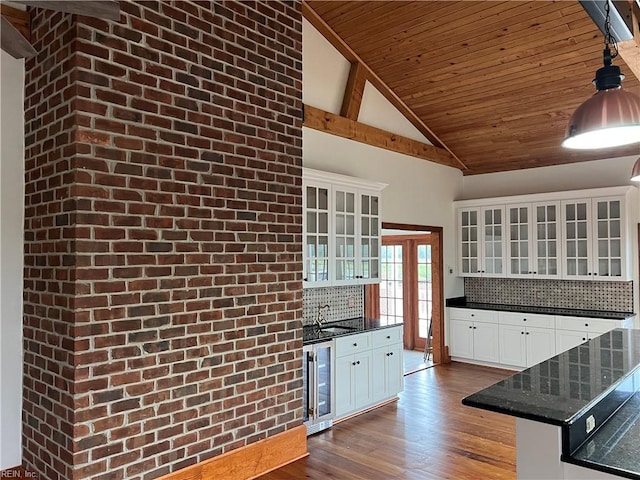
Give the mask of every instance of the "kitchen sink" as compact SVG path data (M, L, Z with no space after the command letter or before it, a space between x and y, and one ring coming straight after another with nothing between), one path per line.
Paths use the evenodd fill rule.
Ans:
M320 327L320 330L323 332L340 334L341 333L346 333L346 332L354 330L354 327L342 326L331 326L329 327Z

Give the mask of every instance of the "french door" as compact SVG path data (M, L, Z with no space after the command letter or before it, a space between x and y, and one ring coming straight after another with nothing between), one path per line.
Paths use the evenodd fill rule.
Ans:
M440 283L442 277L439 263L439 233L383 236L382 241L381 281L380 286L380 318L404 323L404 345L406 349L424 350L427 339L433 336L433 320L439 321L442 306L441 299L442 287ZM441 329L437 328L438 335Z

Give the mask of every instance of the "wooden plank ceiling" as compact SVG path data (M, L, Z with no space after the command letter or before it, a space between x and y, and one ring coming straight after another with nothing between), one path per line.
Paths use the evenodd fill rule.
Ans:
M560 147L569 118L575 109L595 91L591 81L602 62L603 38L597 27L577 1L310 1L306 3L434 133L468 168L462 171L466 175L512 170L639 154L640 146L585 152L568 150ZM640 82L619 56L613 63L621 67L626 76L622 87L640 95Z

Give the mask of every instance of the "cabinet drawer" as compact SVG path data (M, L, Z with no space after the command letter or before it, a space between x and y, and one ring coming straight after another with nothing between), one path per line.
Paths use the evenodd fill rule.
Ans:
M366 333L356 334L335 338L336 350L336 357L354 354L371 349L371 332Z
M402 342L402 327L390 327L388 328L384 328L380 330L376 330L371 332L371 339L372 347L375 348L397 343Z
M572 330L603 333L615 328L621 327L624 322L617 320L597 319L593 318L566 316L558 316L556 319L556 325L558 329L568 330Z
M484 310L460 308L449 308L450 319L461 320L465 320L479 322L494 323L498 323L498 312L490 310Z
M546 328L555 328L555 317L551 315L533 314L514 312L500 312L499 317L500 324Z

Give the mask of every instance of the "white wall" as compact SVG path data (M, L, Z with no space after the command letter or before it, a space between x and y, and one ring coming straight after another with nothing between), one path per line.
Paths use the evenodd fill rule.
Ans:
M463 181L463 190L461 199L472 199L502 196L572 190L626 185L630 184L629 178L634 163L638 156L633 156L545 167L496 173L466 176Z
M24 89L24 61L14 59L2 50L0 68L0 108L1 112L0 135L0 385L0 470L21 465L22 374L23 370L22 325L23 245L24 177L24 115L23 111Z
M455 233L453 200L461 196L462 175L459 170L331 135L303 127L303 166L387 183L388 187L383 191L382 200L383 221L388 222L443 227L444 261L446 266L455 267ZM339 112L350 67L348 62L306 19L303 23L303 103L335 113ZM371 84L366 85L359 120L398 134L427 141ZM463 291L463 281L447 273L445 277L444 298L461 295Z

